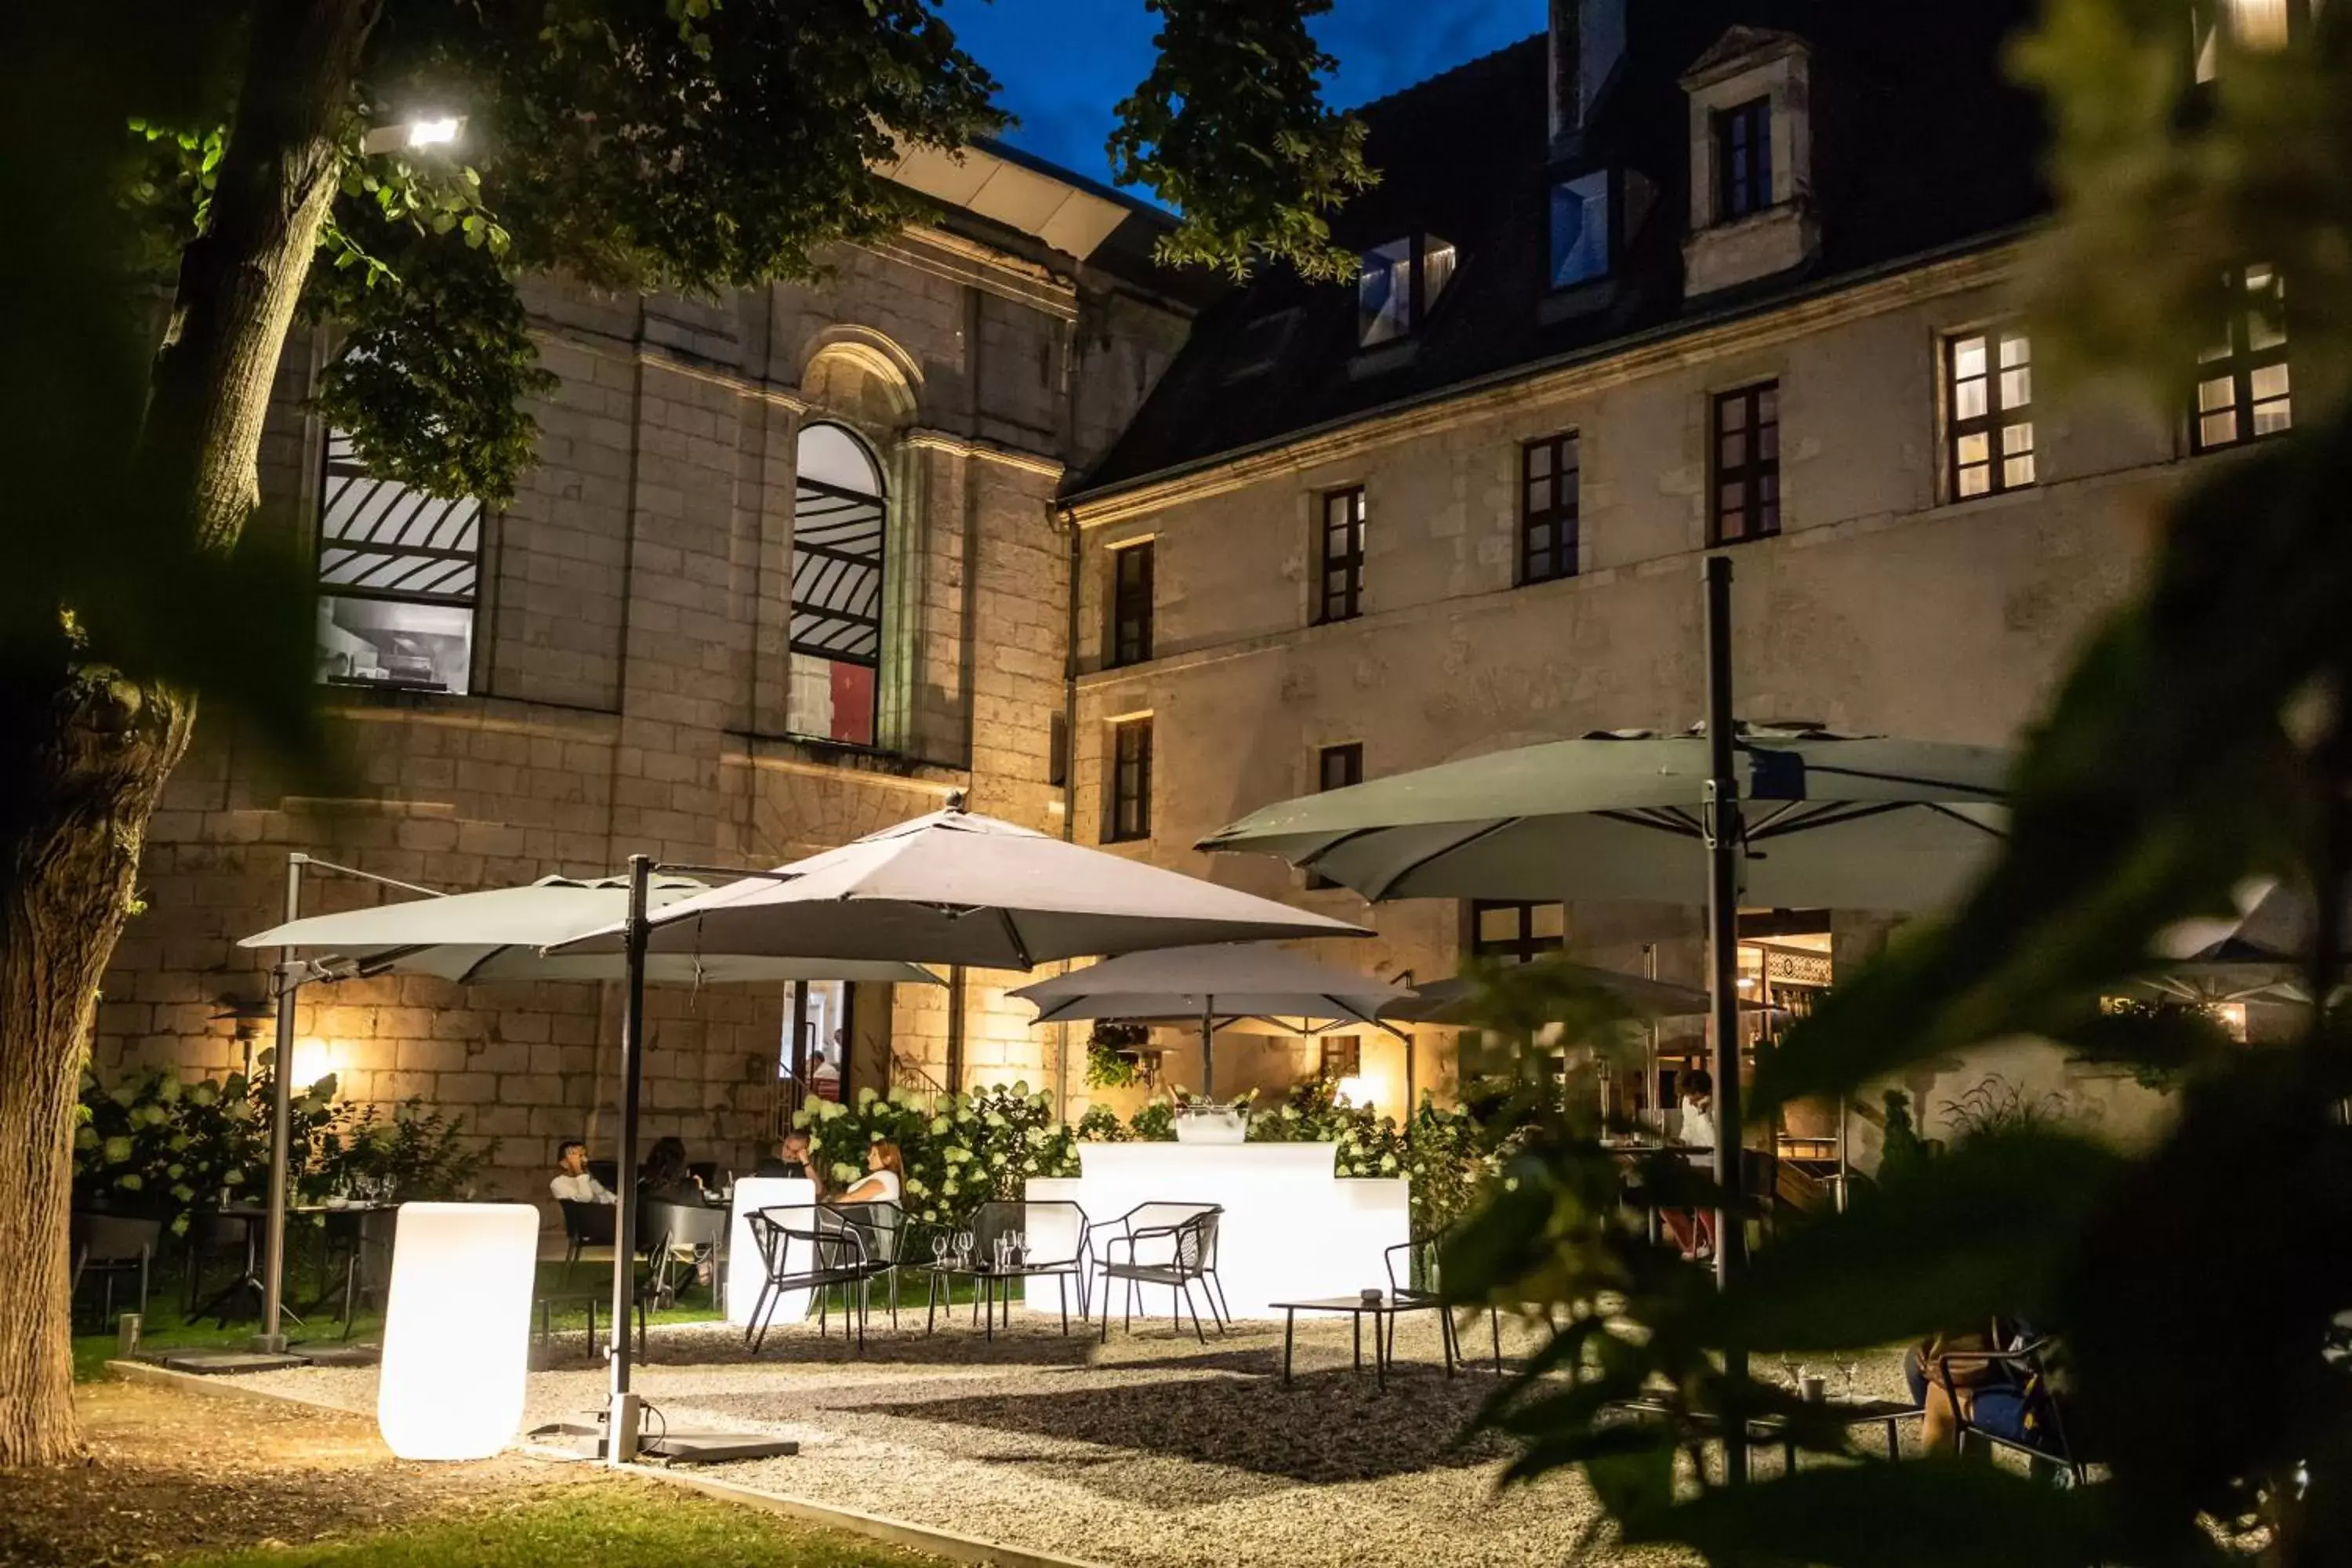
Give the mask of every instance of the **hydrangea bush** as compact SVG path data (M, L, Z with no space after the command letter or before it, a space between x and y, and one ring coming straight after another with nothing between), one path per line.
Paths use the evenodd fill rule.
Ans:
M810 1131L813 1154L824 1165L830 1185L838 1190L863 1176L867 1151L879 1140L898 1142L905 1165L902 1205L910 1218L936 1224L958 1218L985 1200L1018 1198L1030 1179L1076 1175L1076 1131L1053 1118L1051 1096L1018 1081L946 1097L924 1096L901 1088L881 1094L866 1087L849 1102L813 1100L794 1115L795 1125Z

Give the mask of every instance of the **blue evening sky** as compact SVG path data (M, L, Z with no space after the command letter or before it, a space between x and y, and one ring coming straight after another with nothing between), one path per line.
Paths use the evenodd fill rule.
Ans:
M999 103L1020 119L1007 137L1014 145L1089 177L1108 181L1105 147L1115 105L1149 72L1156 19L1139 0L942 0L941 8L964 47L1002 82ZM1543 29L1546 0L1339 0L1316 26L1317 36L1340 66L1327 88L1327 102L1349 108L1390 93Z

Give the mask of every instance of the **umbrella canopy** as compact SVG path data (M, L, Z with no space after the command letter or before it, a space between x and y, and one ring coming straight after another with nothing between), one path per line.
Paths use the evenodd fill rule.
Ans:
M1379 900L1419 896L1533 900L1631 900L1704 903L1708 866L1702 847L1708 741L1696 732L1611 731L1490 754L1290 800L1264 808L1201 842L1203 849L1275 854ZM1734 743L1745 830L1741 847L1746 902L1770 906L1917 910L1947 903L1984 863L2002 835L2008 753L1992 749L1803 730L1742 727Z
M648 953L769 955L834 959L880 958L998 969L1023 969L1062 959L1224 941L1371 934L1362 928L951 807L876 833L838 848L667 905L649 915ZM616 951L624 937L618 923L561 947L566 952Z
M309 949L314 963L331 974L345 965L361 975L391 972L428 974L465 984L515 980L599 980L623 977L625 965L619 952L547 954L541 949L620 920L626 912L629 883L625 876L582 880L552 876L524 886L405 900L302 919L245 938L240 947ZM937 984L936 977L910 963L678 954L648 961L648 978L659 981L714 984L748 981L866 980ZM708 885L685 877L655 877L650 901L667 905L708 890Z
M1038 1007L1037 1025L1076 1019L1156 1020L1268 1017L1308 1023L1354 1022L1377 1026L1384 1008L1408 1001L1414 994L1403 986L1327 963L1268 943L1224 943L1129 953L1015 990L1010 994Z
M1705 1016L1709 1008L1706 991L1609 970L1556 960L1546 960L1547 966L1566 977L1612 995L1638 1016L1649 1019ZM1457 1025L1467 1021L1475 983L1465 975L1435 981L1417 986L1417 994L1382 1008L1381 1017L1393 1023L1424 1025Z

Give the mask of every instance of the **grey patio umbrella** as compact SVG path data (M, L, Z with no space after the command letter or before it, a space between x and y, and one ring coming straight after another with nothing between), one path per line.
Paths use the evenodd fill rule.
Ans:
M625 1169L635 1160L644 964L655 953L873 959L1024 970L1045 962L1213 942L1371 934L1362 928L967 812L952 798L949 807L768 872L751 875L656 910L649 904L650 857L632 857L633 902L625 921L559 946L560 952L625 952L632 973L625 1005L620 1158ZM627 1334L614 1339L606 1456L614 1464L632 1457L636 1440ZM628 1302L625 1272L615 1267L614 1322L625 1322ZM633 1194L625 1184L615 1225L626 1235Z
M1076 1019L1197 1020L1202 1037L1203 1095L1213 1098L1213 1033L1223 1019L1297 1019L1302 1026L1348 1021L1381 1028L1382 1010L1412 998L1408 987L1329 964L1271 943L1247 942L1130 952L1015 990L1010 994L1038 1007L1036 1025Z
M1704 990L1596 967L1548 958L1547 964L1565 975L1613 996L1639 1016L1648 1019L1706 1016L1710 1000ZM1418 985L1414 994L1384 1007L1380 1014L1384 1020L1402 1024L1442 1026L1465 1024L1475 986L1471 978L1459 975Z
M309 949L313 978L346 978L390 972L428 974L467 984L518 980L596 980L625 978L625 961L620 952L550 953L541 950L555 942L613 923L626 914L630 888L626 876L581 879L552 876L521 886L400 901L300 919L241 940L240 947ZM655 981L715 984L760 981L839 980L939 984L936 977L914 964L881 960L820 960L779 956L665 954L648 963L647 977ZM652 879L648 902L661 908L710 889L708 883L667 874Z
M1608 731L1448 763L1271 805L1202 840L1202 849L1272 853L1377 900L1430 896L1504 900L1633 900L1696 904L1706 900L1705 816L1709 743L1694 732ZM1987 860L2002 833L2008 752L1970 746L1747 725L1735 735L1735 770L1744 810L1740 858L1744 902L1764 906L1919 910L1947 903Z
M302 984L355 978L390 972L430 974L464 984L517 980L603 980L626 977L625 959L619 952L548 955L546 945L609 922L625 913L630 894L627 878L577 879L551 875L529 885L411 899L292 921L241 940L242 948L276 948L304 964L280 974L278 1043L282 1049L291 1031L294 991ZM662 959L648 969L652 979L698 984L829 979L938 984L936 978L915 965L878 961L822 962L769 957L703 961L684 956ZM265 1343L278 1341L280 1262L283 1256L289 1071L280 1069L273 1101L271 1196L267 1224L263 1332ZM667 904L707 889L707 883L665 876L647 896ZM299 878L301 858L289 870Z

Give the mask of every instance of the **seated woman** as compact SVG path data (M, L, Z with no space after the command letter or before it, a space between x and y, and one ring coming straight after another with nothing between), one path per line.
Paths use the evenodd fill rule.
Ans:
M839 1204L864 1203L901 1204L904 1167L901 1147L888 1139L876 1142L867 1152L867 1175L841 1193L830 1195L828 1201Z
M656 1141L646 1161L639 1188L644 1200L692 1205L703 1203L704 1188L688 1166L684 1141L673 1135Z
M1961 1420L1991 1436L2021 1445L2036 1446L2034 1403L2043 1392L2031 1387L2026 1374L2013 1363L1983 1360L1986 1352L2012 1350L2032 1341L2031 1330L2020 1320L1993 1318L1980 1331L1937 1336L1906 1352L1905 1373L1913 1396L1923 1407L1923 1443L1929 1453L1956 1451Z

